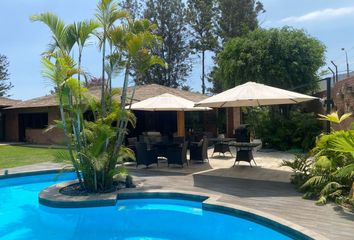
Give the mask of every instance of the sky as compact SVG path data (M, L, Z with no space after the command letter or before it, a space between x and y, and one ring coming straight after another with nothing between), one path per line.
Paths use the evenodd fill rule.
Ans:
M8 57L10 64L10 79L14 86L10 92L11 98L24 100L45 95L52 89L50 82L42 77L41 73L40 54L45 51L50 40L50 33L46 26L37 22L33 23L29 21L29 17L33 14L49 11L55 13L67 23L91 18L95 11L97 0L0 0L0 53ZM264 28L290 26L304 29L310 35L316 38L325 44L327 48L326 57L327 64L324 69L331 65L329 61L333 60L339 66L339 72L344 72L346 68L346 61L345 52L340 49L345 48L348 55L350 70L354 70L354 0L261 0L264 5L266 12L259 16L260 26ZM83 63L84 69L95 76L100 76L100 57L97 46L93 42L84 50ZM200 58L192 57L194 64L193 70L188 79L186 84L191 86L194 91L200 91ZM210 71L213 63L209 58L206 70ZM121 79L117 78L114 86L120 86Z

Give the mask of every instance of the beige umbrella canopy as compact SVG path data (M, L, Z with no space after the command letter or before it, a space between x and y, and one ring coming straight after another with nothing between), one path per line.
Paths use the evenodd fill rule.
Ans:
M271 105L290 104L294 104L307 101L313 100L318 98L298 93L253 82L247 82L247 83L240 85L213 96L197 103L195 106L200 107L211 107L215 108L230 107L259 106Z
M177 132L178 136L185 136L185 120L184 111L204 111L211 110L211 108L205 107L195 107L195 102L170 94L166 93L158 96L146 99L137 103L132 104L130 107L131 110L152 111L177 111Z
M184 98L180 97L167 93L158 96L146 99L137 103L132 104L130 107L131 110L152 111L204 111L211 110L210 108L204 107L195 107L195 102L188 100Z

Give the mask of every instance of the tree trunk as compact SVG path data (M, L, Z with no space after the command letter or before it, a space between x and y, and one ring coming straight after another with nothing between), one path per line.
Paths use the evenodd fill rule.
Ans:
M65 118L64 109L63 107L61 94L59 92L59 105L61 118L63 123L64 132L65 138L66 136L67 147L69 154L71 159L70 159L73 165L78 179L80 184L84 183L82 181L82 180L81 176L79 172L79 169L76 162L72 151L71 144L69 140L67 127L66 126L66 122Z
M117 157L118 152L122 144L124 139L125 132L124 130L127 124L126 125L126 121L125 116L122 116L117 123L117 127L118 125L116 140L113 152L112 157ZM129 78L130 60L129 58L127 61L126 70L124 78L123 89L121 97L121 110L124 111L125 109L126 99L128 82Z
M79 49L78 65L79 71L78 75L79 87L79 104L77 112L77 123L78 131L81 133L84 129L84 122L82 118L81 120L82 114L82 110L81 112L80 106L82 101L81 90L81 71L82 53L82 48ZM84 133L82 136L82 145L85 146L86 146L86 139ZM86 77L85 80L86 86L88 85Z
M103 35L102 52L102 68L101 91L101 100L102 116L104 117L106 116L106 112L105 95L105 54L106 36L106 31L105 29Z
M202 54L202 74L201 78L202 82L202 94L205 94L206 87L205 86L205 52L203 49Z

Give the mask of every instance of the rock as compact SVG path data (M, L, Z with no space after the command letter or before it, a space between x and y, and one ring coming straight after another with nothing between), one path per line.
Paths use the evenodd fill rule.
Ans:
M126 184L126 188L135 188L136 186L133 182L133 177L131 175L127 175L126 177L125 184Z

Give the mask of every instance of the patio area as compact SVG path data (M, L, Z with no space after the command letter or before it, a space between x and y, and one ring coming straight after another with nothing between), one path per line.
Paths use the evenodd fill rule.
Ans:
M143 182L142 190L148 191L177 190L206 193L220 196L220 201L244 206L268 213L300 225L331 239L335 239L348 240L353 239L354 233L353 223L354 221L354 214L342 209L336 205L330 203L324 206L316 206L314 201L302 199L302 194L297 191L292 184L288 183L292 172L288 168L279 166L283 159L293 159L293 154L275 151L273 152L256 152L254 156L258 166L251 167L246 163L241 162L239 166L232 167L234 162L234 157L220 157L216 156L210 159L209 163L199 164L195 162L184 168L176 167L168 167L162 163L159 167L139 168L131 167L130 171L136 180ZM213 151L209 149L209 157Z
M256 167L252 161L252 167L246 162L241 162L233 167L236 154L235 148L231 148L232 156L228 153L219 155L216 153L212 158L213 148L208 149L209 162L204 162L204 163L193 161L189 161L189 165L183 167L172 165L168 168L166 160L159 160L159 166L152 165L148 168L141 166L137 167L143 171L146 170L147 172L151 171L166 172L184 174L215 176L235 178L246 179L252 179L266 181L283 182L288 183L291 175L291 169L286 167L280 167L280 165L283 160L290 160L294 159L294 155L289 153L276 151L264 152L265 151L254 152L254 158L257 164ZM135 170L136 168L135 163L127 165L130 170ZM189 159L189 154L186 158Z
M289 183L289 178L292 172L287 167L278 167L282 160L289 159L293 159L293 154L275 151L273 152L256 152L254 156L258 166L250 167L248 163L242 161L239 166L232 167L234 162L234 158L227 154L223 157L216 154L215 157L209 159L209 163L192 163L188 166L182 168L178 166L173 166L167 167L167 163L160 162L159 167L152 166L148 168L130 166L128 167L136 182L142 183L139 190L146 191L181 191L198 192L220 196L220 202L230 203L239 205L261 211L292 222L332 239L348 240L353 239L354 233L353 223L354 221L354 214L348 212L333 204L328 204L324 206L316 206L314 201L301 199L301 193L297 192L293 185ZM52 163L41 163L38 164L15 168L8 169L9 173L14 173L55 169L60 169L63 165ZM209 157L212 153L212 149L209 149ZM2 168L0 175L4 172Z

